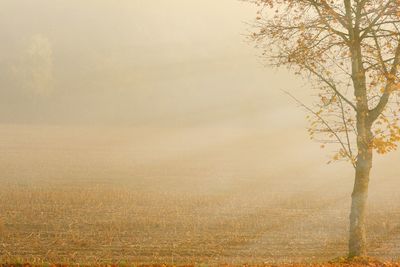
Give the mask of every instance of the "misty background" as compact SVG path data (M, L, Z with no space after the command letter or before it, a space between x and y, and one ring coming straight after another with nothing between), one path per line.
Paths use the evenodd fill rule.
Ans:
M316 190L327 185L338 185L335 190L351 191L352 171L348 163L326 164L335 147L321 150L318 144L310 141L307 136L305 114L282 90L287 90L310 104L312 92L307 87L307 81L301 80L285 70L274 70L264 66L253 44L245 41L256 11L255 6L239 1L228 0L212 1L169 1L45 0L29 1L1 0L0 5L0 32L2 37L0 59L0 115L2 143L2 171L4 179L81 181L87 179L96 183L104 176L106 180L123 181L153 180L171 183L171 189L186 184L191 187L197 178L207 191L220 182L217 188L226 189L240 181L248 185L255 181L264 185L272 183L281 188ZM399 169L392 165L400 154L392 153L383 160L379 156L372 176L373 182L390 190L389 182L397 179Z
M262 119L250 126L265 127L269 122L261 118L271 110L285 113L286 108L279 104L283 98L280 89L294 86L296 81L284 74L266 70L257 62L256 51L245 42L246 26L243 22L252 20L255 10L251 5L234 1L157 1L153 2L139 1L3 1L1 3L1 31L2 35L1 74L1 121L8 123L81 124L103 124L172 126L176 127L232 120L238 121L234 125L247 126L250 120ZM276 84L275 88L270 88L271 84Z

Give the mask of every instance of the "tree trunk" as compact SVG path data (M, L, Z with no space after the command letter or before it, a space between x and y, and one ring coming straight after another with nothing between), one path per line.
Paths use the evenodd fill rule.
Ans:
M357 158L355 176L355 180L352 195L352 199L350 217L350 227L349 250L349 258L366 256L366 210L368 190L370 170L372 166L372 150L369 144L372 135L369 129L367 129L363 138L359 136L358 139L359 154Z
M352 63L352 77L357 110L357 145L358 153L356 161L354 186L352 194L352 199L350 217L349 258L366 256L366 210L370 170L372 166L372 150L371 141L374 139L371 131L372 122L369 117L369 112L365 70L363 66L363 59L361 47L360 33L358 28L349 27L349 32L350 38L352 43L350 47ZM349 24L352 25L350 1L345 1Z

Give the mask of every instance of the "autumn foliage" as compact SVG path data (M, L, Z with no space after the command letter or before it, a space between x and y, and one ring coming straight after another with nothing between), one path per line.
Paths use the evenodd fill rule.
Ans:
M373 124L372 128L373 138L369 145L379 153L383 154L395 150L400 139L399 112L400 80L398 76L399 34L398 24L400 12L399 1L349 1L352 21L347 20L345 1L329 1L307 0L303 1L271 0L252 1L260 6L256 19L255 30L250 37L262 48L262 54L272 66L285 66L307 79L317 91L317 99L311 110L309 131L311 138L325 144L338 143L339 147L332 160L347 160L354 165L357 157L357 97L353 91L352 54L351 46L354 41L348 31L349 23L358 28L363 70L360 75L365 76L367 105L366 110Z

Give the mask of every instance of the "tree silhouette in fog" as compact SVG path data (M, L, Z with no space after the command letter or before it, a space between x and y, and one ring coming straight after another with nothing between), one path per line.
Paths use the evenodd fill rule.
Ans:
M309 131L311 138L322 143L321 148L334 143L338 148L331 161L346 160L355 168L355 176L350 215L349 257L366 256L366 206L369 182L373 159L373 151L382 154L395 150L400 139L399 114L400 80L399 76L400 52L400 0L392 0L245 0L260 6L254 24L254 32L250 37L262 51L262 56L274 67L284 66L307 79L318 93L312 106L307 106L296 99L310 114L308 118L310 122Z

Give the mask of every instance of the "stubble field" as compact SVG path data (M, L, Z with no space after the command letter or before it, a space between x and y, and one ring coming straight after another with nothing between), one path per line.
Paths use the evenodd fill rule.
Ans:
M107 263L229 264L258 263L323 262L346 254L348 224L349 188L351 182L335 176L322 176L324 171L306 167L302 159L290 161L294 167L279 166L279 154L269 160L271 165L266 165L261 155L274 147L262 139L223 135L222 141L211 150L207 146L195 148L175 134L164 142L179 144L172 149L165 148L158 137L147 137L131 144L131 133L103 134L94 138L93 132L67 132L63 129L27 129L19 127L3 127L1 145L0 228L0 262L21 262L42 263L46 262L92 264ZM385 260L397 260L400 256L400 198L390 179L375 184L376 189L371 192L368 218L369 250L371 255ZM301 173L312 178L303 180L297 176ZM252 159L246 151L242 148L251 149Z

